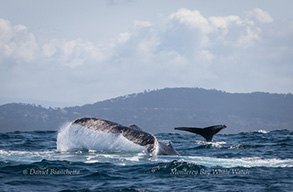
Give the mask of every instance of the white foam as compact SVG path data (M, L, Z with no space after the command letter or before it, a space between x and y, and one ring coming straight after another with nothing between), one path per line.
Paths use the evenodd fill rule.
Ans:
M5 155L9 156L14 155L36 155L45 154L49 154L53 152L51 151L23 151L11 150L5 151L7 150L0 150L0 155Z
M75 161L87 163L107 162L112 163L118 165L128 165L150 163L156 163L160 162L165 163L171 162L175 160L180 161L192 163L208 167L212 167L219 166L227 168L238 167L245 167L249 168L254 167L293 167L293 159L281 159L275 158L267 159L256 157L230 158L222 158L199 156L155 156L149 157L146 153L142 152L138 153L117 153L115 154L103 153L93 150L85 152L83 151L65 152L47 151L26 151L0 150L0 161L34 162L38 161L42 161L43 159L52 160L60 160Z
M124 137L120 134L107 133L99 131L95 131L79 125L73 125L70 123L61 128L57 136L57 150L61 152L64 151L71 151L87 149L85 150L107 151L114 152L119 151L140 152L146 150L146 148L142 146L135 144Z
M264 134L268 133L268 131L262 130L257 130L258 133L263 133Z
M227 143L225 141L213 142L209 142L201 140L197 140L195 141L194 142L194 143L202 145L212 145L212 147L219 148L223 147L221 146Z
M146 161L147 160L146 156L147 157L145 153L132 153L110 154L106 154L94 153L96 154L89 155L84 162L87 163L107 162L108 162L119 165L134 164L140 164Z
M0 150L0 161L12 161L25 162L29 162L40 161L43 159L53 160L54 158L55 151L26 151L8 150Z

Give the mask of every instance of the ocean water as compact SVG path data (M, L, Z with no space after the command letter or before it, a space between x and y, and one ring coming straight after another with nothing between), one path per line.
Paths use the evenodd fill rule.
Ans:
M277 130L268 132L264 131L246 132L235 134L217 134L212 142L206 142L199 136L193 134L163 133L155 135L159 141L168 143L170 140L181 156L163 156L149 155L143 148L130 144L118 135L101 135L82 129L71 130L67 124L59 131L44 131L0 133L0 191L251 191L293 191L293 132L288 130Z

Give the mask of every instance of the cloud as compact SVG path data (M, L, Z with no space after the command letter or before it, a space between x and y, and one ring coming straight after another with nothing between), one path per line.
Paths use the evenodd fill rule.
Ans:
M52 40L48 43L43 45L42 47L42 51L45 57L52 57L56 52L57 54L57 48L56 44L58 44L58 40Z
M199 29L202 33L206 34L210 32L211 30L207 19L201 15L201 13L197 10L195 10L181 9L176 12L170 15L169 18L172 20L177 21L182 24L186 25L187 27L192 28Z
M58 63L61 65L67 66L71 68L75 68L75 67L83 65L88 62L90 63L95 62L100 62L106 59L106 53L102 53L102 48L97 45L93 44L92 42L86 41L79 39L68 41L62 41L55 39L54 39L47 43L42 45L42 50L43 56L47 57L48 58L53 58ZM120 36L119 41L124 41L128 38L126 37L121 37Z
M214 88L236 92L261 91L284 92L291 89L293 72L290 64L292 47L291 41L286 41L292 37L292 27L288 26L285 33L276 35L279 30L272 17L267 12L260 9L254 9L242 15L215 16L207 17L197 10L180 9L166 16L165 22L155 21L143 21L137 20L133 21L133 27L129 31L123 32L104 43L96 43L80 39L64 40L53 38L47 42L43 43L38 42L35 34L31 33L27 27L23 25L12 26L9 21L0 18L0 66L6 63L26 63L32 67L17 65L12 72L2 70L0 74L8 74L13 78L6 80L6 86L1 88L1 92L16 93L19 86L28 87L18 93L31 98L30 93L37 89L45 93L39 95L42 99L57 100L61 97L74 101L92 102L98 100L133 92L137 92L147 89L153 89L166 87L183 86ZM272 30L268 30L267 25Z
M22 62L22 61L26 62L35 60L37 58L39 50L39 47L35 37L34 34L28 32L26 27L22 25L18 25L12 26L9 21L0 18L0 61L4 59L11 58L18 62Z
M14 29L16 32L27 31L27 27L26 27L22 25L18 25L14 26Z
M213 28L217 31L220 29L222 29L226 31L231 25L240 26L244 23L243 22L240 18L239 16L231 15L232 16L220 17L209 17L208 19Z
M129 33L120 33L117 41L118 44L124 43L128 41L131 36L131 34Z
M147 21L143 21L135 20L134 22L134 26L141 28L149 27L153 26L153 24Z
M251 17L255 17L258 22L265 23L270 23L274 21L274 20L269 14L269 13L261 9L257 8L253 9L252 11L248 12L248 15Z
M29 31L26 26L22 25L18 25L12 26L9 21L0 18L0 60L9 60L13 61L17 63L30 63L34 61L38 62L41 61L45 62L48 58L50 62L54 61L60 64L73 68L82 65L86 62L100 62L105 59L105 53L102 53L99 45L96 45L91 42L79 39L67 41L55 39L53 39L49 42L44 44L39 43L36 39L34 34Z
M8 41L12 38L13 30L11 26L9 21L2 19L0 19L0 39L2 43L5 43L10 42Z
M38 43L34 35L28 31L27 27L20 25L11 26L10 22L2 19L0 20L1 34L1 48L3 53L2 58L5 57L18 60L31 61L38 58L41 59L48 58L55 60L60 64L73 68L89 63L95 62L99 63L108 61L111 62L118 59L132 58L141 59L142 62L151 61L154 56L166 53L175 52L184 56L188 56L190 61L209 62L214 58L213 47L218 46L230 47L241 46L247 47L260 40L261 26L258 26L255 21L263 23L269 23L273 21L270 15L266 12L260 9L255 9L249 12L249 18L253 18L256 20L251 20L234 15L222 17L223 16L205 17L197 10L181 9L169 15L165 31L148 21L143 21L135 20L133 31L121 33L118 37L113 39L106 45L101 45L79 39L67 41L54 39L47 43L43 44Z

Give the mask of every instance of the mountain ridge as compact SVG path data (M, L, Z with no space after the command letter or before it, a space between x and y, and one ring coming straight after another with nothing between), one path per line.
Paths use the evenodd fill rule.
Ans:
M257 92L251 93L228 93L223 91L213 90L208 90L200 88L166 88L127 95L94 103L81 106L58 108L44 108L40 106L26 104L8 104L0 106L0 131L5 131L46 129L53 130L58 130L65 123L81 117L97 117L106 119L126 125L134 123L146 130L152 133L167 132L176 132L172 129L177 126L196 126L203 127L215 124L227 124L228 128L224 131L228 133L233 133L257 130L261 129L269 131L276 129L293 129L293 94L282 94Z

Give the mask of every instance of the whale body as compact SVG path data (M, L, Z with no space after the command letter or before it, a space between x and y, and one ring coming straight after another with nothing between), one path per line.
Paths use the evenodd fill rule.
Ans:
M209 142L212 141L214 135L221 131L223 129L227 127L226 125L216 125L212 126L204 128L187 127L177 127L173 129L177 130L181 130L190 132L201 135L203 137Z
M98 118L82 118L76 120L72 122L72 125L76 124L90 129L96 131L112 134L120 134L125 138L135 144L145 147L150 154L163 155L179 155L172 145L170 141L168 145L167 145L161 142L159 142L155 136L149 133L145 132L140 128L136 125L125 126L106 120Z

